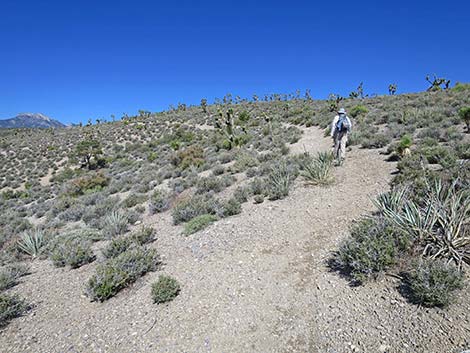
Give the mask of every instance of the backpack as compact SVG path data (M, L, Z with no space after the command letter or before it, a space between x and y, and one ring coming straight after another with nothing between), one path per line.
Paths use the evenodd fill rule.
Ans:
M351 127L351 126L347 117L344 113L343 115L340 115L338 120L336 124L336 131L339 132L343 132L350 131Z

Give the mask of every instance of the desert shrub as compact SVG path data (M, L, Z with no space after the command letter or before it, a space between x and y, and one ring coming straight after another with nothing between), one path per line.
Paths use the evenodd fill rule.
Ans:
M222 202L222 205L221 212L217 212L218 215L223 218L239 214L241 213L241 204L238 200L234 198L230 198L229 200Z
M154 302L159 304L173 300L179 293L181 289L179 284L176 279L164 275L160 275L158 281L152 284L152 288L151 292L152 298Z
M178 166L183 170L192 166L201 167L204 162L204 151L201 147L196 145L193 145L177 152L175 158L173 162L176 166Z
M94 261L95 257L91 247L91 241L72 234L65 234L58 237L52 242L49 256L53 263L57 267L63 267L69 265L72 269L77 268Z
M11 320L22 315L29 309L29 305L27 305L23 299L16 295L0 294L0 327L5 326Z
M98 172L90 175L85 176L72 180L68 186L67 193L73 196L77 196L86 194L96 192L101 190L109 184L109 177L105 176L102 172Z
M18 247L20 251L33 258L41 255L45 247L46 243L45 235L43 231L37 229L37 230L26 232L23 234L18 242Z
M424 129L417 134L417 137L421 139L430 138L436 140L440 139L441 134L440 130L435 128L436 127L429 127Z
M333 154L330 152L319 152L315 158L311 157L310 155L301 162L302 164L301 168L302 170L301 175L307 180L311 183L317 185L326 185L331 184L334 180L332 174L332 170L334 158Z
M413 143L412 137L409 135L405 135L403 136L402 136L396 149L397 153L401 156L403 156L406 150L409 150Z
M351 117L355 118L360 115L362 114L364 115L368 113L368 109L365 106L361 105L356 105L351 109L349 113L351 116Z
M127 216L123 213L119 211L113 211L104 218L102 226L103 233L105 234L107 238L112 238L118 235L124 234L128 229L128 224L129 220Z
M170 196L168 192L158 189L160 190L156 190L151 196L150 199L149 208L151 213L153 214L163 212L169 209L170 207Z
M406 282L410 291L410 298L412 302L428 306L446 306L453 300L453 291L463 288L463 273L457 269L454 265L440 261L422 260L416 264L413 270L408 277Z
M461 83L457 82L453 88L451 88L451 91L458 92L464 92L468 90L470 90L470 84Z
M105 258L114 258L128 250L133 244L135 244L134 240L130 237L121 236L111 240L109 244L102 250L102 253Z
M178 224L189 221L194 218L201 215L206 214L215 214L220 207L220 203L212 197L207 195L196 195L189 199L184 200L177 204L173 209L172 213L174 224Z
M459 111L459 115L462 120L466 125L467 129L467 132L470 132L470 107L461 107Z
M104 301L115 295L121 290L129 285L148 272L155 271L160 263L159 257L154 249L146 249L142 247L137 247L124 252L117 256L98 266L95 274L88 280L86 291L88 296L94 301Z
M235 190L233 194L233 196L238 202L243 203L247 201L249 196L250 196L250 188L248 187L242 186L238 186Z
M212 173L214 176L218 176L224 174L225 170L225 167L222 165L217 165L212 169Z
M440 142L450 142L456 140L460 140L462 137L462 135L459 130L456 126L450 126L444 130L440 137Z
M422 189L425 185L425 181L428 176L430 172L427 168L428 163L426 159L422 156L417 153L412 154L404 157L398 162L397 166L398 172L395 176L392 181L392 185L407 184L413 183L415 189Z
M351 228L351 237L345 240L341 245L339 249L334 255L332 261L333 265L346 271L354 282L361 283L385 270L395 263L399 254L400 250L405 250L410 243L408 239L389 224L383 218L378 217L374 218L366 218L361 220Z
M285 198L289 193L290 189L295 178L294 172L290 166L284 161L283 161L278 164L272 167L269 176L268 174L267 191L267 195L270 200L276 200Z
M221 191L225 188L225 181L220 178L212 176L208 176L210 177L203 177L198 179L196 186L196 193L199 194L203 194L212 191L216 193L220 192Z
M0 272L0 292L5 290L14 286L18 283L19 278L28 274L30 269L28 265L20 263L11 264L3 268Z
M133 232L130 236L137 244L142 245L149 243L150 243L155 240L154 239L155 233L155 229L149 226L142 226L141 228Z
M266 181L260 178L256 178L252 180L249 185L250 190L253 195L261 195L265 194L267 186L266 183Z
M259 162L255 154L247 152L242 152L237 155L236 160L234 164L231 168L234 172L242 172L250 168L251 168L255 167L259 165Z
M253 199L255 204L259 204L264 202L264 196L260 194L256 195L255 195Z
M147 196L143 194L132 194L128 196L123 202L124 207L129 208L131 208L146 201L147 200Z
M470 159L470 143L459 141L461 142L456 142L452 147L456 154L458 158L467 160Z
M381 148L387 146L391 141L391 140L390 136L384 134L378 133L379 134L374 134L369 136L369 137L362 139L361 146L363 148L370 148L368 149L377 148Z
M204 229L218 219L215 215L205 214L196 217L187 222L184 227L184 233L185 235L189 235L197 232Z
M433 164L440 164L446 168L452 166L456 161L456 156L447 148L441 145L437 145L432 147L424 146L420 147L418 151L422 155L427 159L428 163Z

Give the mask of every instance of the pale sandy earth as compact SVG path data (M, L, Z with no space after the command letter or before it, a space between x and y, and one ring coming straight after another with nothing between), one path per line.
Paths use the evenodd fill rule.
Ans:
M242 214L219 221L205 230L187 237L181 235L181 228L172 225L170 212L150 217L143 222L156 226L158 240L152 244L164 258L164 265L160 271L146 275L133 286L104 303L91 302L83 295L86 282L96 268L96 262L76 270L56 269L47 261L34 261L32 274L10 291L18 292L36 305L28 314L11 322L0 334L0 352L293 352L458 352L470 347L470 301L466 292L461 293L456 303L447 310L422 308L408 303L396 290L400 280L389 276L361 287L351 287L346 279L328 269L326 262L341 240L347 236L350 222L374 209L371 198L387 190L395 164L385 162L378 151L352 148L343 167L335 169L335 184L327 188L307 186L299 179L290 195L284 200L256 205L251 202L244 204ZM162 273L174 276L182 285L182 292L174 301L164 305L153 305L150 296L150 286ZM292 152L327 150L332 142L317 128L308 128L300 141L291 148Z

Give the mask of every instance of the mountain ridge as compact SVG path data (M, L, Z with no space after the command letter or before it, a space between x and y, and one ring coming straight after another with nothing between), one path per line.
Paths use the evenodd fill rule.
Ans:
M16 116L12 118L0 120L0 128L63 128L67 126L62 123L40 113L21 113Z

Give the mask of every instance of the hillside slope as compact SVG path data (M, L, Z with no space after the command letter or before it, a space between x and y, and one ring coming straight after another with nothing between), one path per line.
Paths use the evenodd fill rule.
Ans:
M17 262L31 265L30 273L4 292L8 295L18 294L34 306L22 316L10 320L0 333L0 346L7 352L307 352L455 352L469 347L470 303L467 288L457 292L454 303L446 309L416 306L400 294L399 268L382 274L361 286L351 285L349 278L331 269L328 262L342 241L350 236L350 225L375 210L372 200L399 178L413 187L419 187L422 174L442 173L452 179L457 172L461 188L469 188L469 137L457 113L462 106L470 105L468 91L447 91L388 97L348 100L342 102L353 118L354 130L345 164L332 169L335 182L326 186L308 184L302 170L316 153L331 150L331 141L324 132L332 118L329 101L247 102L219 106L193 107L155 114L143 114L119 122L60 130L0 131L0 211L0 263L5 266ZM155 231L155 240L132 247L157 250L163 263L156 270L142 275L101 302L90 299L90 281L101 266L107 266L112 260L104 257L113 241L131 238L143 228ZM162 274L171 275L181 283L181 293L170 303L153 304L150 287ZM42 233L46 244L42 253L32 260L16 246L25 235L35 231ZM85 141L85 147L101 145L102 151L89 170L77 154L77 145ZM61 263L62 248L73 254L77 243L93 255L73 266ZM229 136L216 125L217 109L236 122L234 146L230 145ZM214 221L198 232L185 236L189 223L208 212ZM412 137L411 156L399 156L399 140L408 135ZM67 247L68 238L80 241Z

